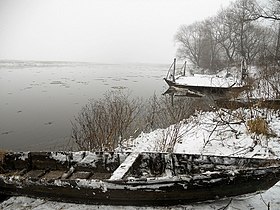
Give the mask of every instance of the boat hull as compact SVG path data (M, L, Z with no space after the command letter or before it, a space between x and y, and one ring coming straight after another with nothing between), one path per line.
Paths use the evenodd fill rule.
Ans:
M115 164L121 160L120 156L113 153L109 156L106 154L95 154L89 153L82 159L92 156L97 157L93 167L75 162L75 165L68 161L59 161L55 164L54 160L45 153L41 156L37 153L35 154L28 154L29 158L24 159L20 156L15 160L10 157L8 162L10 169L0 173L0 194L7 196L21 195L59 201L92 204L119 205L167 205L184 204L192 202L211 200L266 190L273 186L280 178L280 165L278 160L271 160L235 158L212 156L207 156L184 154L148 153L140 154L136 158L124 177L116 180L95 178L103 173L112 175L114 171L119 169ZM66 172L72 170L71 175L64 176ZM64 175L54 178L59 172ZM241 165L240 169L231 164ZM129 157L129 153L122 156ZM44 169L47 164L50 168ZM106 167L100 167L102 163ZM85 177L86 173L91 175ZM13 162L13 167L11 164L11 159ZM76 171L71 169L75 167ZM173 164L169 165L172 160ZM46 163L42 162L44 159Z
M265 190L270 188L277 182L275 179L275 173L271 173L264 176L260 176L252 179L250 177L231 180L226 179L218 183L211 184L193 185L187 182L167 183L159 189L152 189L148 186L139 185L143 189L135 189L138 183L135 183L134 188L130 185L117 185L120 189L106 189L106 190L98 188L94 189L87 187L79 187L75 181L71 183L67 182L69 186L58 186L50 184L28 183L24 185L7 184L0 180L1 190L2 194L15 196L16 195L21 195L58 201L92 204L117 205L170 205L183 204L200 201L213 200L220 198L235 196L242 194L253 193L260 190Z
M247 88L244 87L234 87L236 86L230 87L218 87L212 86L214 87L202 86L195 86L178 84L178 83L172 81L165 78L164 77L165 82L169 85L169 87L186 89L190 90L190 91L202 94L219 94L223 95L228 93L231 92L241 92Z

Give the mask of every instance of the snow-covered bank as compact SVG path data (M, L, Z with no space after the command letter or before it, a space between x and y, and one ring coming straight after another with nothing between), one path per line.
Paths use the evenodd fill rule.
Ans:
M245 109L241 108L236 110L229 110L223 109L213 112L199 112L185 121L181 122L166 129L158 129L150 133L143 133L137 138L131 141L123 143L124 145L133 151L160 151L160 146L165 148L166 151L172 151L176 153L209 154L232 156L255 157L271 158L276 157L280 157L280 142L279 138L280 134L280 114L278 111L265 109ZM267 123L268 135L257 134L250 131L248 124L249 121L258 118L264 119ZM167 148L172 145L172 141L176 141L173 148Z

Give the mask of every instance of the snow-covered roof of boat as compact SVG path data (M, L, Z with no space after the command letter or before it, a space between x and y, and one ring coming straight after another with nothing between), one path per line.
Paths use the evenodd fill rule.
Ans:
M176 78L175 83L181 85L190 86L194 86L213 87L217 87L226 88L234 86L235 87L239 87L240 85L238 81L233 77L223 77L215 75L207 75L199 74L195 74L192 76L180 76Z

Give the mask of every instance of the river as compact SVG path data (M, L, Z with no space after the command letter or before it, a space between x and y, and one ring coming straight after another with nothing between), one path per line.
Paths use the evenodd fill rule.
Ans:
M163 79L169 67L169 64L102 64L88 63L66 62L49 62L27 61L0 61L0 149L18 151L47 150L52 150L63 149L71 135L71 123L84 105L85 105L92 99L100 98L106 92L112 90L122 90L130 92L131 96L146 99L155 94L160 95L168 88Z

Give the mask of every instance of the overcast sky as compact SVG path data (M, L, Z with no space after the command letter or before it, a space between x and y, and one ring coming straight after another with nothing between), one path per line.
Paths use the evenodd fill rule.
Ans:
M197 20L201 20L215 14L222 6L225 7L229 4L230 0L0 0L0 59L43 60L84 61L103 63L131 63L135 62L152 63L169 63L175 55L176 49L174 41L174 36L180 25L185 24L189 24Z

